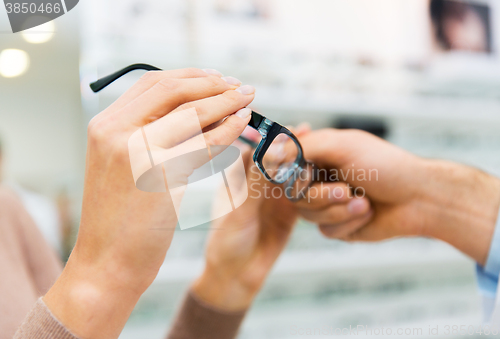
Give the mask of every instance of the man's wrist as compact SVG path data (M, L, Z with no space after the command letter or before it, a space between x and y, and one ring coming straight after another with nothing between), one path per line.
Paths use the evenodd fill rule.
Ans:
M481 265L485 264L495 227L500 206L500 180L479 170L462 165L445 161L431 160L424 160L423 168L425 184L421 188L418 195L419 204L422 210L423 220L422 235L432 237L447 242L471 257Z
M247 286L241 282L236 278L223 275L213 270L206 269L198 279L196 279L191 288L192 292L202 301L216 308L226 311L238 311L245 310L249 308L260 288L256 286Z

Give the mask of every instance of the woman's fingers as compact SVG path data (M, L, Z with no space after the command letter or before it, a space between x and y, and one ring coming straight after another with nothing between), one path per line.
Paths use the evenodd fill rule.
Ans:
M162 145L156 146L163 142L170 143L170 140L167 141L159 139L162 137L168 139L172 137L167 133L157 133L154 146L149 145L151 149L155 163L160 163L174 157L192 153L197 150L208 149L207 153L208 157L199 156L195 154L189 158L190 160L188 166L194 169L201 166L221 153L238 138L246 127L250 119L251 109L245 108L227 118L217 127L209 131L180 143L170 148ZM170 131L174 134L176 129L171 127ZM190 109L191 113L196 110ZM183 112L177 112L173 114L178 114ZM148 141L152 138L148 137ZM148 131L145 132L149 135Z
M241 134L247 125L250 119L251 113L251 108L243 108L234 114L225 119L219 126L209 131L204 133L205 141L208 147L214 146L225 145L231 145Z
M225 145L223 146L231 145L241 134L249 122L251 114L251 109L247 108L240 108L237 113L233 112L234 107L239 107L238 102L248 102L248 100L243 100L235 101L232 107L228 104L226 96L222 95L208 99L191 103L189 105L183 105L184 110L176 110L158 119L152 123L145 126L143 129L148 141L148 147L153 151L161 151L161 153L175 147L177 152L184 153L189 153L190 151L210 146ZM222 114L227 115L235 113L216 125L212 124L215 128L209 130L202 134L203 125L200 125L200 117L203 113L211 116L219 121L217 114ZM204 121L207 122L208 117L204 116ZM237 93L239 97L242 95L235 91L230 91Z
M320 210L300 209L300 213L305 219L318 224L337 224L346 222L364 215L370 211L370 204L367 198L354 198L349 201L349 203L338 205L333 205L324 209Z
M229 90L219 95L205 98L200 100L189 102L180 106L172 112L175 112L193 108L196 109L201 127L204 128L232 114L249 105L253 100L255 96L255 88L247 85L234 90Z
M194 104L202 99L220 95L229 90L233 90L238 87L230 84L216 76L209 76L205 77L188 79L178 79L168 78L161 80L141 95L127 105L121 110L115 113L116 115L124 118L128 118L134 123L139 126L145 125L162 117L174 110L184 110L191 107L195 107ZM193 102L193 106L186 106L189 102ZM227 114L233 113L234 111Z
M201 69L193 68L161 71L148 71L131 87L118 99L113 104L108 107L104 113L107 111L114 112L122 108L140 96L159 82L165 79L184 79L208 77L210 75L218 74L211 71L210 73ZM222 77L221 73L218 77Z

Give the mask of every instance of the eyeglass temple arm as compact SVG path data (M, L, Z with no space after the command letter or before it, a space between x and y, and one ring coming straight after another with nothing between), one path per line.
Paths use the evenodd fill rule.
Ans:
M254 111L252 111L251 118L248 124L248 125L256 130L258 130L261 123L265 118L261 115L258 113ZM241 135L238 139L243 142L249 145L253 148L256 148L259 144Z
M98 92L103 89L116 80L126 74L134 70L160 71L161 69L151 65L139 63L140 64L134 64L126 67L114 73L104 77L90 84L90 87L93 92Z
M138 63L126 67L116 72L102 78L90 84L90 87L92 91L97 93L119 78L128 73L134 70L161 71L161 69L157 67L148 64ZM252 111L251 119L247 125L257 130L262 122L265 118L257 112ZM240 137L241 140L253 147L257 146L258 144L244 137Z
M248 124L248 126L249 126L257 130L258 130L261 123L265 118L260 114L254 111L252 111L251 118Z

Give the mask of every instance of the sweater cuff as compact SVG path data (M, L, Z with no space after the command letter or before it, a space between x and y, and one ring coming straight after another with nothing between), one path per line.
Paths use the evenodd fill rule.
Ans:
M18 329L13 339L79 339L69 332L52 314L41 298L40 298L24 320L20 327Z
M190 290L187 294L175 320L167 339L231 339L236 338L238 331L246 313L246 310L238 311L234 312L218 309L202 301Z

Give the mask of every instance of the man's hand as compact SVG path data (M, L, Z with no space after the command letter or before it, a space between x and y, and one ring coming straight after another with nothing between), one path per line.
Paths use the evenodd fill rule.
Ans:
M62 275L43 299L51 311L71 332L82 338L117 338L139 297L152 282L164 260L166 252L171 242L177 219L170 194L144 192L136 188L129 158L129 138L136 132L153 121L156 128L172 117L171 112L177 112L176 118L181 120L183 112L196 112L207 145L230 145L243 131L249 120L249 109L243 110L254 99L254 91L251 86L237 87L218 77L197 69L186 69L171 71L146 73L141 79L113 104L94 118L89 125L85 180L81 222L77 242ZM163 125L168 128L175 128L177 141L189 140L193 134L181 122L178 126ZM159 138L172 136L168 129L163 133L155 133ZM158 140L154 142L162 145L165 140ZM215 124L226 117L222 123Z
M325 236L350 241L376 241L401 236L425 236L437 238L449 243L470 256L481 264L485 263L500 204L500 180L475 169L449 162L419 158L381 139L362 131L325 129L304 135L301 140L306 157L330 174L356 188L357 193L365 192L373 207L373 217L363 222L348 222L339 224L332 219L334 207L328 207L318 210L311 209L311 205L304 205L302 211L303 217L319 224L320 230Z

